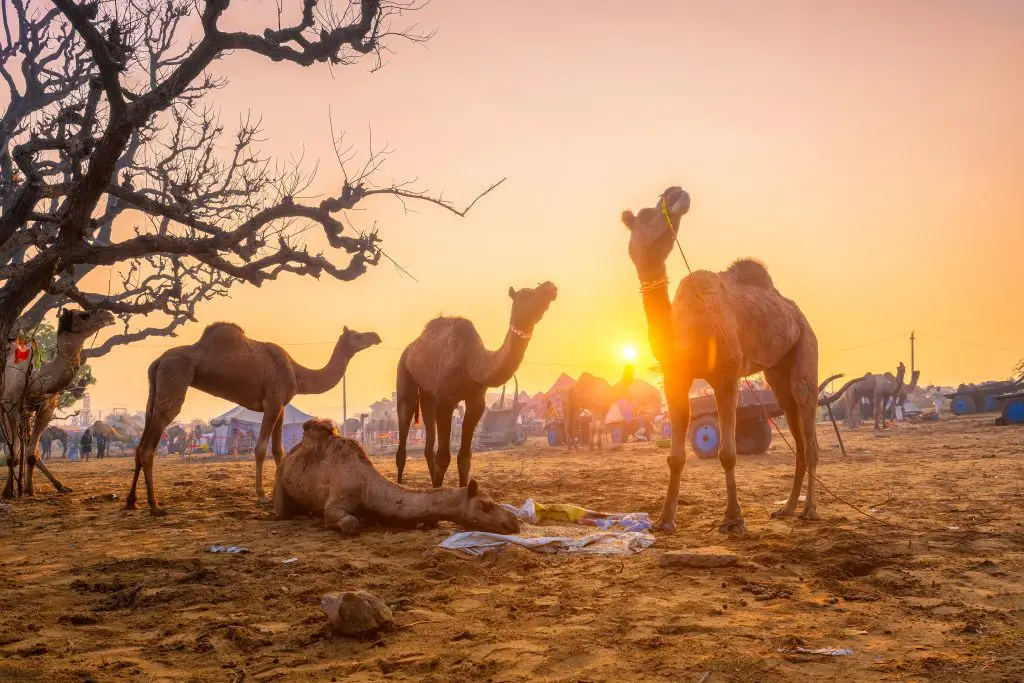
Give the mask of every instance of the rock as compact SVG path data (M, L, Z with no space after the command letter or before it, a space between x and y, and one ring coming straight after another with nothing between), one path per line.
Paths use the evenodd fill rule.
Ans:
M342 635L351 636L368 635L387 627L392 623L392 611L377 595L361 590L327 594L322 598L321 607L326 613L333 628Z
M666 568L677 567L702 568L733 567L741 564L738 555L726 552L667 551L658 556L659 565Z

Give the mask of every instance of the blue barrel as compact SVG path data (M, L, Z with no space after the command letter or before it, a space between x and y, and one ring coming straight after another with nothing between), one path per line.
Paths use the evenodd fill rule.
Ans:
M951 404L951 411L956 415L965 415L975 413L975 404L973 398L968 395L955 395Z

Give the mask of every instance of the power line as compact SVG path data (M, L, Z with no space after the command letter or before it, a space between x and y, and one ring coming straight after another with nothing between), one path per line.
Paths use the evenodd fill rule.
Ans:
M934 338L950 342L994 350L1018 352L1024 352L1024 348L1003 347L956 339L940 335L936 335L928 332L922 332L923 335Z

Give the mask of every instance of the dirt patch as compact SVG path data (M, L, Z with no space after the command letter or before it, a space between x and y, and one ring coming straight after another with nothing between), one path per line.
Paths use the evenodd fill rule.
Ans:
M52 468L76 493L58 497L40 487L39 501L13 501L0 537L0 680L37 681L379 681L527 681L698 680L709 671L711 681L902 680L1015 680L1024 668L1024 494L1023 429L952 419L928 425L901 425L879 440L867 428L843 434L851 457L826 449L818 473L827 486L887 524L874 523L820 490L818 523L768 517L788 491L793 462L780 440L766 456L742 458L736 475L750 536L736 540L717 534L724 507L724 482L718 462L690 460L685 471L676 535L660 535L651 550L629 558L544 556L516 548L484 559L467 559L436 548L454 527L418 530L373 529L347 540L312 518L277 522L254 504L252 462L189 463L162 456L156 464L158 491L170 514L162 519L89 498L101 492L126 493L132 465L126 457L86 463L52 462ZM667 479L664 451L641 443L615 452L570 454L535 443L520 450L477 455L473 475L496 500L521 504L526 497L616 511L659 512ZM358 589L375 592L393 611L394 630L363 640L334 636L318 603L325 593ZM713 547L738 555L742 566L669 572L657 566L659 551L699 551ZM786 658L776 650L792 642L854 650L851 656ZM407 471L413 486L428 483L423 459L413 458ZM212 544L248 546L245 556L207 553ZM374 464L393 477L394 459L380 456ZM831 445L835 438L822 427L819 442Z

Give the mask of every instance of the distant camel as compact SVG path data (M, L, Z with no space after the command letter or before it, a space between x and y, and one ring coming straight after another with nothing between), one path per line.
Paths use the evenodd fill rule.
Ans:
M679 222L690 206L690 197L681 187L671 187L663 192L655 207L622 213L622 221L630 231L629 254L638 274L652 350L663 371L674 437L668 462L670 478L658 529L674 531L681 475L686 460L685 439L690 418L689 390L694 379L703 378L713 387L721 428L719 459L726 474L727 506L720 532L744 532L745 526L735 481L736 445L736 418L740 378L763 371L786 417L796 445L795 473L788 501L774 516L794 516L806 474L807 490L802 517L817 520L815 487L818 447L815 428L817 399L818 351L815 334L797 304L780 294L763 264L749 259L738 260L723 272L695 271L680 281L674 299L670 301L666 260L675 248Z
M126 502L126 509L136 509L136 489L140 472L144 472L148 503L153 515L164 514L155 497L152 471L154 455L164 431L180 412L189 386L233 402L247 409L263 413L262 425L255 448L256 470L256 491L259 504L267 504L262 475L267 445L272 433L274 461L279 463L284 453L282 438L284 408L298 394L319 394L330 390L339 383L353 354L381 342L377 333L358 333L345 327L326 366L318 370L308 369L296 363L284 349L275 344L248 339L241 328L235 324L222 322L209 325L195 344L172 348L161 355L148 367L149 393L144 431L137 449L134 476Z
M69 450L70 437L65 430L54 426L47 426L42 432L40 436L40 452L43 460L49 460L52 455L53 442L57 442L61 443L63 450L63 456L66 460Z
M619 382L613 386L606 380L594 376L589 373L583 373L577 381L566 392L564 406L567 450L572 450L575 444L573 437L577 431L575 427L581 411L586 410L590 411L592 418L588 448L593 449L593 437L596 430L598 451L603 449L603 433L605 429L605 419L613 403L627 395L633 379L634 367L627 365Z
M473 323L461 317L439 317L427 323L422 334L404 350L398 364L397 391L400 441L396 455L398 482L402 482L406 459L406 446L412 419L421 410L425 427L425 456L434 487L441 487L450 462L450 445L452 416L458 403L465 400L466 409L457 461L460 486L468 485L471 463L471 445L475 429L486 408L486 388L504 385L511 378L521 364L534 329L557 296L557 288L549 281L535 288L509 289L508 294L513 301L509 326L502 345L496 352L486 349ZM438 441L436 459L433 452L436 426Z

